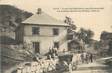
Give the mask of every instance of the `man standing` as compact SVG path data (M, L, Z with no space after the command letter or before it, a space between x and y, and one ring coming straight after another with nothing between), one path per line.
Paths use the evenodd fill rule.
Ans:
M82 52L81 56L81 60L83 64L84 62L84 56Z
M90 60L92 64L93 61L93 54L90 53Z

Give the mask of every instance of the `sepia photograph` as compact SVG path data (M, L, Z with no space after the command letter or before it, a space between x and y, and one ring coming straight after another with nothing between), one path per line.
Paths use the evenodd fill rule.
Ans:
M0 0L0 73L112 73L112 0Z

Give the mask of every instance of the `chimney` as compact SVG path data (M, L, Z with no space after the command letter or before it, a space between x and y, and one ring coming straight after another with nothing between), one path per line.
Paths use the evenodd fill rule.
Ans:
M41 14L42 13L42 9L40 8L37 9L37 14Z

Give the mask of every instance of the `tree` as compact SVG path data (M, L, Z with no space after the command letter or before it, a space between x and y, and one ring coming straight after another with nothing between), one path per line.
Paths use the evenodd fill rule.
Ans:
M95 50L100 50L101 44L101 42L97 41L99 42L95 42L94 47Z
M94 35L94 32L90 30L86 30L82 28L81 28L79 32L78 33L78 37L81 41L81 39L87 44L91 43L90 42L90 41Z
M109 55L111 55L112 57L112 38L109 42L109 51L108 49Z
M68 24L70 26L67 31L68 33L68 37L67 35L68 40L73 40L73 36L77 35L75 34L77 33L73 30L76 30L77 27L76 26L74 23L74 22L71 18L66 16L65 19L65 21L64 22Z
M70 25L70 28L68 29L72 30L76 30L77 27L76 26L74 23L74 22L71 18L66 16L65 19L65 21L64 22Z

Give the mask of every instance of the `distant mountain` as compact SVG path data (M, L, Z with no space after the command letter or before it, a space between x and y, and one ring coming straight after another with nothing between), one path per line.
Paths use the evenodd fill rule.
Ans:
M22 10L19 9L13 6L9 5L0 5L0 30L3 31L14 31L15 29L19 24L19 23L32 15L32 13Z

